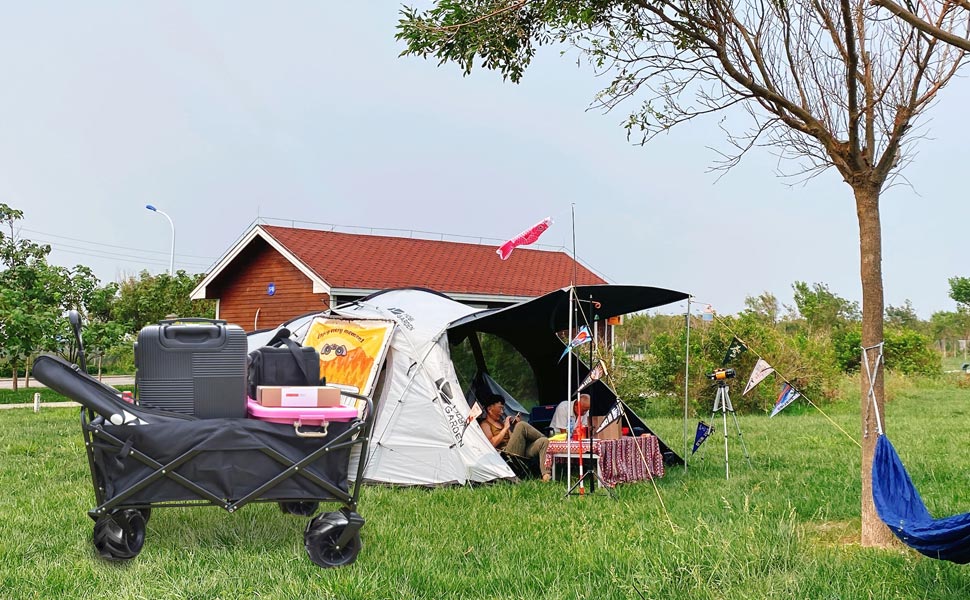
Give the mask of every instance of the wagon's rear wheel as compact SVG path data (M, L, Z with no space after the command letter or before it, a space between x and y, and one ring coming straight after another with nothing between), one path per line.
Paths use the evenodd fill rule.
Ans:
M281 511L287 514L308 517L313 515L319 509L319 502L313 501L283 501L278 503Z
M99 555L106 560L119 561L132 559L140 552L144 544L146 525L146 518L139 509L124 509L114 511L99 518L94 525L93 538L94 545Z

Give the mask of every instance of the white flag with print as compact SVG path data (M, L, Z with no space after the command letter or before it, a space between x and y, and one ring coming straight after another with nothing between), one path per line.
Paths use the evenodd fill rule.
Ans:
M774 368L768 364L765 360L759 358L750 376L747 384L742 394L743 396L752 389L766 377L774 371Z

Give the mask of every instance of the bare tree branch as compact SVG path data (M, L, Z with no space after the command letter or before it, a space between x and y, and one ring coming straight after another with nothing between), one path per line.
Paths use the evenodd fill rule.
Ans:
M917 29L938 39L958 48L966 51L970 51L970 39L958 36L940 27L926 21L891 0L871 0L872 4L886 9L896 16ZM970 10L964 0L957 3L966 10Z

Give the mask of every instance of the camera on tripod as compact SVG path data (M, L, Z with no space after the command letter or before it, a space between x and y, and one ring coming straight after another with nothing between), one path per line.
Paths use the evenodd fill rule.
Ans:
M712 372L705 375L708 379L720 381L721 380L730 379L736 377L736 372L734 369L718 368Z

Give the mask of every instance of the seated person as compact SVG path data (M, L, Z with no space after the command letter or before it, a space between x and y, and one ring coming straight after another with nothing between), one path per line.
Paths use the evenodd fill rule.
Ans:
M588 426L588 415L591 401L589 394L580 394L579 399L575 402L574 415L569 414L569 401L563 401L558 404L553 415L549 426L557 433L572 432L575 425L575 413L582 414L581 423L583 427Z
M543 434L526 422L520 420L518 415L511 417L504 416L505 406L503 397L497 395L492 395L483 399L485 419L481 421L481 427L486 437L496 450L503 451L530 459L537 459L542 473L542 481L549 481L551 477L550 471L545 467L546 451L549 441Z

